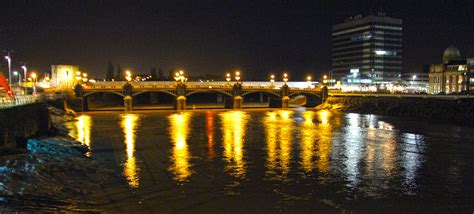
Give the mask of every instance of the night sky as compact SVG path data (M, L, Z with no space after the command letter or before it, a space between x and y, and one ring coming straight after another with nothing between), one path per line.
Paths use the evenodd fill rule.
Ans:
M259 1L255 0L215 1L198 0L190 1L106 1L66 0L62 1L38 0L0 1L0 49L14 49L12 56L16 68L19 61L28 61L28 67L42 72L49 71L51 64L74 64L98 77L104 77L108 62L130 69L136 73L148 73L152 66L163 68L165 75L170 68L182 68L194 75L207 74L223 75L226 71L242 69L244 79L266 78L270 72L277 73L287 69L295 80L309 74L318 75L329 70L331 66L331 25L343 22L349 16L360 14L368 15L382 9L389 16L404 20L404 72L421 71L422 64L441 63L442 51L451 44L457 46L464 57L474 57L474 0L354 1L328 1L291 0ZM3 59L2 70L6 72L6 63Z

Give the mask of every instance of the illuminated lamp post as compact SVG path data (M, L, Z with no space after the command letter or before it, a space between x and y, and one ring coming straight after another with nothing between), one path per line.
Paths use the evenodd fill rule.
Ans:
M7 84L11 85L12 79L11 64L11 60L10 53L9 51L7 56L5 56L6 61L7 59L9 74L9 83Z
M226 76L227 85L230 85L231 78L231 74L229 73L227 73Z
M283 75L283 80L285 84L286 85L288 81L288 75L289 74L285 73Z
M282 92L282 108L288 108L289 106L289 86L287 85L288 79L288 74L284 72L283 77L284 84L281 88Z
M13 75L18 77L18 85L21 86L21 74L17 71L13 71Z
M31 75L32 81L33 79L33 92L35 95L36 91L36 87L37 75L35 72L32 72Z
M306 80L307 78L308 88L311 88L311 81L312 77L311 76L307 76Z
M179 70L181 71L175 73L175 75L174 79L176 80L177 84L177 95L176 109L179 110L185 110L186 108L186 88L185 81L187 81L187 79L184 75L184 71L183 70Z
M21 67L23 71L24 75L23 76L25 79L26 82L27 74L27 69L26 65L22 65Z
M271 74L273 75L270 75L270 79L271 87L275 86L274 85L275 79L275 75Z
M125 79L128 81L126 82L130 82L132 79L132 75L131 71L127 70L125 73Z
M240 71L236 71L235 74L235 79L238 84L239 84L239 80L241 79L240 75Z

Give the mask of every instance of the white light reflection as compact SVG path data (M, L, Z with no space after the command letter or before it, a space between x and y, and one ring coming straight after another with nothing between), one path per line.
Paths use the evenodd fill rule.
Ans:
M122 114L121 117L121 126L123 130L125 140L126 148L126 154L127 158L124 165L123 173L127 179L130 187L135 188L139 187L139 176L138 172L139 170L137 166L135 155L135 140L136 136L135 133L137 129L138 124L139 116L135 114Z

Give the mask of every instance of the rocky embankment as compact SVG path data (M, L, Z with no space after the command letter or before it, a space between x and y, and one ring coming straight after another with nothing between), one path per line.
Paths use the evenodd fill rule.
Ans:
M17 149L15 153L5 154L0 157L0 211L46 211L86 211L83 207L91 207L92 212L94 206L85 200L92 194L100 189L105 182L112 177L112 172L104 169L99 162L85 156L89 149L88 147L68 136L69 131L63 123L74 119L74 115L53 107L49 106L48 110L51 123L50 135L29 139L23 149ZM80 210L76 208L81 206Z
M466 99L450 100L426 98L409 98L387 97L328 97L325 103L324 103L316 108L319 109L335 110L345 112L350 112L368 114L376 114L411 118L455 122L461 124L470 125L474 125L474 99Z

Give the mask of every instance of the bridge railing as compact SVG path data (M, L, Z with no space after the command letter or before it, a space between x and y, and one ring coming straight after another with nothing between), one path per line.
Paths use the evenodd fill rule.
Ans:
M225 89L230 89L234 86L227 84L212 84L202 83L200 84L188 84L185 86L189 89L210 89L214 88ZM176 88L176 84L148 84L132 83L133 87L137 89L171 89ZM86 90L121 90L123 85L87 85L83 87ZM281 88L278 86L265 86L259 85L261 86L249 85L243 85L242 88L248 90L256 89L274 90L278 90ZM319 88L304 88L290 87L290 90L307 91L319 91Z
M15 106L19 105L23 105L38 102L40 99L40 97L35 95L17 95L13 97L1 97L0 100L0 108L6 108Z

